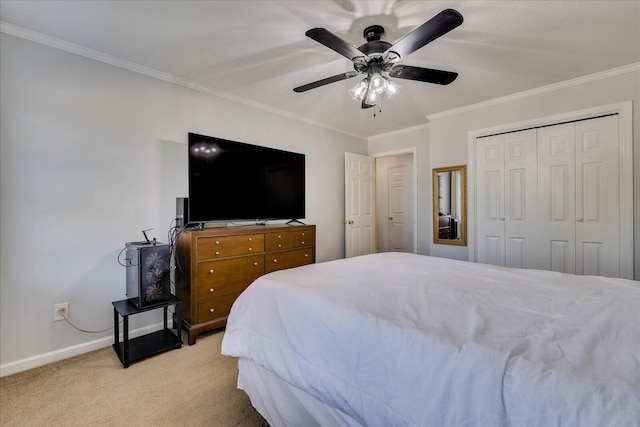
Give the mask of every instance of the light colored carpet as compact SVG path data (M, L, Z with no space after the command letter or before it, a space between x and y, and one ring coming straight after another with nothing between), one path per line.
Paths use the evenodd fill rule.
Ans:
M237 374L237 359L221 356L220 349L223 331L200 336L194 346L187 345L131 364L129 368L123 369L115 351L110 347L20 373L0 378L0 426L235 426L258 427L263 425L263 420L255 410L244 392L236 388Z

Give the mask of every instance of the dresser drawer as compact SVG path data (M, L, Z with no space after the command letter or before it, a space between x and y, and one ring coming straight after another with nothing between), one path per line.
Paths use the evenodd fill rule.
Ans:
M212 259L264 252L264 234L254 234L250 235L229 236L211 237L199 237L197 240L197 259L200 260Z
M308 246L312 246L314 241L314 232L311 230L297 230L295 231L289 231L277 233L270 233L266 234L266 251L272 251L283 250Z
M198 305L198 322L205 322L226 316L228 315L235 299L239 296L239 293L233 293L208 300L200 302Z
M228 294L240 292L258 277L264 274L264 255L249 256L215 261L198 262L197 280L198 288L198 300L203 300Z
M267 254L265 264L266 272L270 272L283 269L295 267L313 263L313 248L306 248L304 249L294 250L282 252Z

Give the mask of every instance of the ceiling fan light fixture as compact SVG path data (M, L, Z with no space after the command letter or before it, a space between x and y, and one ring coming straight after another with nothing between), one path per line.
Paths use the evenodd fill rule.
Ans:
M384 91L387 95L389 99L390 98L398 92L402 87L401 85L387 78L386 78L384 86Z
M362 102L366 94L369 83L368 78L364 79L349 90L349 94L353 97L352 98L358 102Z
M365 104L369 105L370 106L374 106L380 103L380 94L381 93L374 89L370 89L365 98Z
M400 90L401 86L388 78L379 73L372 73L349 90L349 93L354 100L360 103L364 101L366 105L375 106L381 102L381 96L384 92L389 99Z
M373 91L377 93L378 94L382 94L380 93L384 92L385 83L386 85L385 78L379 73L376 72L371 74L370 79L370 83L371 91Z

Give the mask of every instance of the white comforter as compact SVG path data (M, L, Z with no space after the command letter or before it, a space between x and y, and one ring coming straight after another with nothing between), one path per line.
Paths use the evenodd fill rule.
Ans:
M237 299L229 316L222 346L222 354L247 358L319 400L370 426L553 426L613 426L640 425L640 282L591 276L576 276L545 271L510 269L446 259L399 253L384 253L322 263L272 273L259 278Z

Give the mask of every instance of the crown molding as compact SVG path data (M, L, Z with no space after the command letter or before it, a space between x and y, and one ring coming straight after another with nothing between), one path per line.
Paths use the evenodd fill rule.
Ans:
M412 127L400 129L380 134L374 135L368 138L369 142L370 141L387 137L394 136L411 132L423 129L428 129L430 126L429 122L424 124L418 125Z
M557 83L513 94L491 100L433 114L426 116L429 121L445 117L476 110L509 102L534 96L599 80L636 71L640 71L640 63L634 63L628 65L580 77Z
M366 141L367 137L332 127L324 123L313 120L239 96L209 88L188 80L130 61L53 37L2 21L0 21L0 32L81 56L144 75L220 98L304 123L336 132L352 137Z

